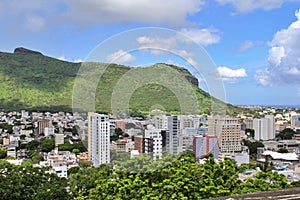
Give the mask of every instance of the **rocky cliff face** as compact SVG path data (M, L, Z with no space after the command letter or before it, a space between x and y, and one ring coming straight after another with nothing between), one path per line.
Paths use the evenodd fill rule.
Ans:
M18 47L20 48L16 48L14 51L14 53L26 53L37 54L41 55L43 54L37 51L30 50L22 47Z
M184 74L185 74L185 77L187 81L194 85L198 87L199 86L199 82L197 78L191 74L189 70L185 68L176 66L177 65L168 64L164 64L167 65L175 69Z

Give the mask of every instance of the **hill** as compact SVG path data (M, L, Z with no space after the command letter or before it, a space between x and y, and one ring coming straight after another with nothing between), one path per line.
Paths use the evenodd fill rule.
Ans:
M81 64L77 63L66 62L45 56L42 53L22 48L18 48L12 53L8 53L0 52L0 85L1 89L0 96L0 109L7 110L18 110L23 109L45 111L72 111L72 98L74 82ZM138 112L147 113L154 105L158 105L169 112L180 112L180 108L178 99L174 93L168 88L156 83L149 83L135 90L130 99L130 103L129 107L132 112ZM123 76L137 68L132 68L120 65L110 64L103 74L98 84L95 101L96 105L96 110L100 112L111 112L111 102L112 94L116 86ZM211 101L217 102L221 107L224 103L212 97L206 92L202 90L198 87L198 80L186 69L172 65L160 63L150 67L137 69L143 73L152 68L159 67L163 68L170 67L175 70L191 84L197 99L199 105L201 105L199 112L204 113L211 113ZM242 110L231 105L227 104L227 112L229 115ZM98 67L105 67L105 63L97 63Z

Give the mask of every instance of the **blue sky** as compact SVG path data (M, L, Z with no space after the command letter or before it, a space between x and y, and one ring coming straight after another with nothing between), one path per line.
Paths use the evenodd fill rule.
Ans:
M0 5L0 20L1 24L0 41L0 51L13 52L14 48L21 46L41 52L45 55L74 62L83 61L90 58L89 55L99 48L103 48L103 40L112 45L112 36L118 34L129 41L120 44L115 42L111 50L107 49L99 59L106 62L110 59L126 65L145 65L158 62L166 62L181 65L193 70L191 65L199 65L201 60L197 51L191 46L182 46L176 34L172 35L164 34L157 28L165 28L186 36L204 49L215 64L216 81L222 81L225 89L226 101L233 104L270 105L300 105L300 11L300 0L172 0L168 1L148 0L56 0L49 1L37 0L20 1L16 0L1 0ZM129 37L124 31L147 27L157 27L156 32L148 35L143 31L141 36L133 34ZM150 47L165 48L172 53L159 53L152 50L146 51L139 48ZM201 82L200 87L209 91L205 75L200 76L195 73ZM139 45L135 51L125 51L131 41Z

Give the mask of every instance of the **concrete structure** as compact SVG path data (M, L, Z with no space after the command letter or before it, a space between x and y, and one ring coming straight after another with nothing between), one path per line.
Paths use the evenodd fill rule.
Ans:
M20 135L24 135L28 137L30 136L31 133L32 135L33 131L34 130L20 130Z
M291 126L294 127L300 127L300 115L293 115L291 118Z
M54 135L55 131L55 128L53 127L45 127L44 132L44 136L47 136L45 137L52 135Z
M88 150L90 159L95 167L97 167L102 164L105 164L110 163L110 124L108 116L106 115L94 113L89 113L88 116Z
M138 151L140 155L141 154L143 153L143 136L139 135L141 136L135 136L134 139L134 143L135 141L134 145L134 149Z
M57 176L63 178L61 177L66 178L67 178L67 167L65 166L56 166L58 167L53 167L52 170L52 172L56 174Z
M161 131L160 129L156 129L152 126L148 126L146 130L145 129L145 133L144 137L147 138L154 140L152 142L153 146L152 149L152 156L153 160L156 160L156 158L162 158L162 136Z
M270 151L264 151L262 154L262 156L265 158L259 159L256 160L259 162L265 163L266 160L266 156L270 157L269 158L269 162L274 166L280 166L285 165L288 163L290 163L294 165L299 164L299 157L295 154L297 153L281 153Z
M11 156L12 157L16 158L17 157L16 152L16 147L8 147L7 150L7 157Z
M195 116L189 115L183 115L179 117L180 123L180 127L181 129L188 128L195 128L195 129L199 128L200 124L200 118Z
M209 152L213 153L215 159L218 159L219 154L219 150L218 139L216 136L210 136L206 135L204 136L197 136L193 137L193 152L196 160L202 159L203 157L208 155Z
M208 120L208 129L209 127L208 134L210 136L217 136L221 152L233 153L236 152L241 152L242 148L241 143L241 125L238 120L238 119L230 117L227 117L215 116L213 117L209 117Z
M38 123L38 134L45 134L45 128L47 127L51 127L51 123L50 120L46 119L44 120L39 120Z
M115 128L119 128L124 132L125 132L126 126L126 125L125 121L119 120L114 121L116 122L115 125L116 125Z
M251 118L246 119L244 120L245 128L248 129L253 129L253 119Z
M175 154L179 153L178 149L179 143L178 139L180 132L180 126L178 118L178 116L167 116L167 130L169 131L166 135L166 150L167 150L169 154Z
M132 150L130 153L130 158L133 158L139 156L140 154L138 150Z
M126 152L126 143L128 142L120 141L113 141L111 145L112 150L115 150L117 152Z
M265 118L258 119L254 119L253 124L253 128L255 132L255 139L258 140L270 140L275 138L275 119L273 115L266 115Z
M249 164L250 160L249 154L246 152L243 152L239 153L235 153L232 158L233 159L235 160L238 166L240 166L242 164Z
M57 146L61 144L64 144L64 134L55 134L55 146Z

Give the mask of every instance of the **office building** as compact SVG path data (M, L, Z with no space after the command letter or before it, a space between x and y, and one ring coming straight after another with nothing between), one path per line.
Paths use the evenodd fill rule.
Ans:
M38 134L45 134L45 128L48 127L52 127L51 124L50 120L46 119L47 120L42 120L38 121Z
M300 115L293 115L291 118L291 126L294 127L300 127Z
M265 118L258 119L254 119L253 122L253 126L255 138L257 140L270 140L275 138L275 119L273 115L266 115Z
M226 116L222 117L223 116L214 116L208 118L208 135L211 136L217 136L221 152L228 153L241 152L242 148L241 141L241 125L238 120L238 119Z
M167 116L167 130L169 131L167 135L166 133L166 150L167 150L169 154L175 154L179 153L178 149L179 143L178 139L179 139L180 130L180 126L178 118L178 116Z
M196 160L199 161L199 159L200 159L208 155L209 152L213 153L215 159L218 159L219 154L219 150L218 139L216 136L210 136L207 135L203 136L197 136L193 137L193 152Z
M61 144L64 144L64 134L55 134L55 146L57 146Z
M105 164L110 162L110 126L109 117L106 115L94 113L89 113L88 116L88 144L89 158L91 162L92 160L93 165L97 167L102 164Z
M156 129L152 126L148 126L146 130L145 131L145 136L144 134L145 139L152 139L150 140L145 140L145 147L149 147L149 153L151 152L153 160L155 160L158 158L162 158L162 153L163 149L162 142L163 138L162 137L161 131L160 129ZM145 148L145 152L147 149ZM151 146L152 144L152 147L150 147Z

